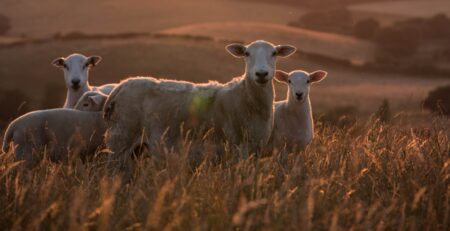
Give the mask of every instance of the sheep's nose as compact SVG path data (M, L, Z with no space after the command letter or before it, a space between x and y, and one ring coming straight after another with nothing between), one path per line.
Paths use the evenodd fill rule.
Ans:
M80 81L79 79L75 79L71 81L73 85L79 85Z
M303 95L303 93L296 93L297 100L298 99L302 99Z
M256 76L261 79L266 77L268 74L268 72L266 71L259 71L255 73Z

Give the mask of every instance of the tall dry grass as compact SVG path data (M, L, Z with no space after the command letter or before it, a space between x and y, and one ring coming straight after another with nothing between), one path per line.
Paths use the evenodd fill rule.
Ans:
M0 229L5 230L448 230L450 207L450 128L447 121L436 121L430 129L406 129L393 124L382 125L375 123L355 128L340 129L318 126L313 144L303 153L290 154L287 167L280 164L279 155L261 158L253 157L235 162L214 163L207 157L195 171L191 171L185 154L168 152L164 161L148 158L136 159L136 167L130 179L124 179L117 173L112 173L106 162L105 156L99 156L85 165L76 159L67 165L56 164L45 161L31 171L21 170L20 164L14 163L10 153L0 155Z

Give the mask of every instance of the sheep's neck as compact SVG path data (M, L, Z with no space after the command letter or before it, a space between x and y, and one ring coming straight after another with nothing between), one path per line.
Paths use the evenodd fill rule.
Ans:
M243 82L243 83L247 97L244 98L253 105L261 105L261 108L268 108L272 109L273 102L274 96L274 90L273 83L274 82L270 81L264 86L259 86L253 81L248 78L248 76L245 76Z
M310 131L312 135L314 131L314 129L311 104L310 99L308 94L305 99L301 102L296 100L294 96L291 94L289 90L288 91L288 95L287 108L290 112L290 115L294 116L296 121L299 123L301 129L306 129L303 131Z
M74 108L77 102L80 98L85 92L90 91L91 87L87 83L85 86L81 88L76 91L70 88L68 89L66 98L65 107Z

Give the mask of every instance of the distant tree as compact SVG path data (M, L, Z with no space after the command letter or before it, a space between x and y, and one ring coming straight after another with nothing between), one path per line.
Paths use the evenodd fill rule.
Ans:
M354 26L353 29L353 33L356 37L364 39L373 39L373 38L375 34L380 28L380 23L376 20L372 18L368 18L357 22Z
M448 16L444 14L437 14L431 18L426 20L423 27L424 31L424 36L428 38L437 39L450 39L450 18L446 17Z
M415 54L419 47L421 43L421 29L413 26L390 26L392 27L383 28L378 31L375 36L375 42L377 46L386 52L395 57L406 57Z
M409 29L413 28L421 32L415 36L421 36L422 39L450 39L450 19L447 15L443 14L437 14L430 18L414 18L402 21L396 22L392 27L404 29L409 27Z
M450 85L446 85L446 86L439 87L431 91L426 98L423 103L424 108L431 110L431 111L436 113L445 115L450 116Z
M339 8L337 9L330 9L324 10L312 11L301 16L299 20L295 22L290 23L290 25L309 29L314 30L330 32L344 33L348 32L348 28L351 28L352 20L350 11L344 8Z
M5 16L0 14L0 35L3 35L7 33L11 28L11 23L9 18Z

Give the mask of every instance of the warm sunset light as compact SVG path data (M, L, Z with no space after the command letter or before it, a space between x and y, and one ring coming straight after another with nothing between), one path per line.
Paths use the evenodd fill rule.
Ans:
M450 0L94 0L65 1L53 0L0 0L0 136L2 143L0 160L0 230L449 230L450 226Z

